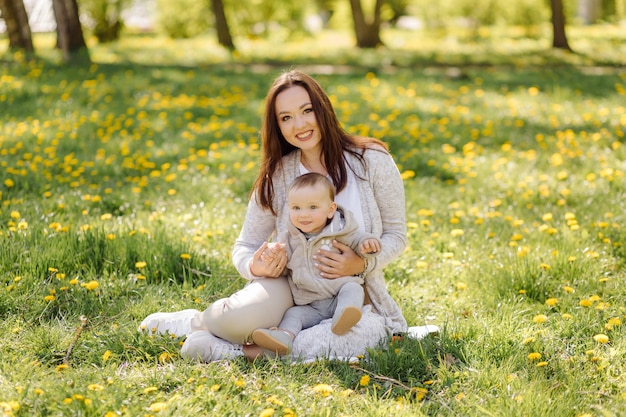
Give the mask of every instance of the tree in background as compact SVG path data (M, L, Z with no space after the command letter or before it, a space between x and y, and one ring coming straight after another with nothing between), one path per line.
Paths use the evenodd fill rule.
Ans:
M366 19L360 0L350 0L350 5L352 10L352 14L357 45L360 48L373 48L383 44L380 37L381 15L381 10L384 0L376 0L373 15L371 19Z
M24 5L23 0L0 0L0 11L5 22L9 38L9 47L12 49L22 49L29 52L33 52L34 50L31 32L26 11Z
M218 40L219 44L231 50L235 50L235 46L231 35L229 26L226 17L222 0L211 0L211 5L212 9L215 19L215 23Z
M81 6L89 17L93 24L92 31L93 35L97 38L100 43L110 42L119 39L120 33L123 27L122 11L129 1L126 0L81 0Z
M557 48L566 50L571 51L566 35L565 28L565 17L563 4L562 0L550 0L552 13L553 39L553 48Z
M53 9L57 25L57 46L61 51L64 62L70 62L79 57L89 59L87 48L82 31L82 27L79 18L79 12L76 0L53 0Z

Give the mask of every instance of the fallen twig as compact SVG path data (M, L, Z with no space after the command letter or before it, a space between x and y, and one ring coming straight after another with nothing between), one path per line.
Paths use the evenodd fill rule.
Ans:
M64 365L68 365L69 359L73 350L74 347L80 336L80 335L86 326L88 321L86 316L82 315L80 317L80 324L76 331L73 339L69 346L65 356L63 360Z

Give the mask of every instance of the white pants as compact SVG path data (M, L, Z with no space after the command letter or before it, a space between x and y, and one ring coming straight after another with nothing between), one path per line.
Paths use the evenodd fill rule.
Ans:
M251 333L256 329L278 326L286 310L293 306L293 300L290 288L286 278L282 277L273 279L268 278L251 281L246 286L229 297L218 300L213 303L205 310L194 317L191 323L192 331L205 330L218 337L234 344L240 344L251 343Z

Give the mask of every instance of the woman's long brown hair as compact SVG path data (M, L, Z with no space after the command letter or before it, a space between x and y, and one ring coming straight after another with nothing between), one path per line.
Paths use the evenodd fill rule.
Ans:
M338 193L345 188L347 181L347 169L350 168L345 158L344 151L352 154L364 165L363 151L371 145L378 145L387 150L386 144L378 139L357 136L348 134L341 125L328 96L317 81L305 73L296 70L292 70L277 77L270 88L266 97L265 111L261 133L262 145L262 160L259 174L253 186L252 193L257 192L258 201L260 205L276 214L272 206L274 191L272 176L276 169L280 167L283 156L297 149L286 141L279 128L275 106L277 96L286 89L296 86L301 86L308 92L320 131L323 161L326 168Z

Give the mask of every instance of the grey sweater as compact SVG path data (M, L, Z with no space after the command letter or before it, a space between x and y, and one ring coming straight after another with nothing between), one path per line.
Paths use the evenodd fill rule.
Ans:
M406 247L406 221L404 187L397 167L391 155L381 150L368 149L364 154L366 166L364 170L356 158L346 152L346 160L355 172L363 213L365 231L379 237L382 244L382 251L369 264L365 280L365 287L375 313L384 317L390 330L394 332L406 330L407 324L398 305L388 293L384 279L383 267L398 257ZM250 262L255 251L266 241L287 232L286 228L289 223L289 215L286 201L289 184L300 174L299 165L302 153L298 149L282 157L282 166L272 175L275 195L273 206L277 216L261 208L254 197L250 199L242 229L233 249L232 256L235 267L242 276L249 280L261 278L253 275L250 270Z

